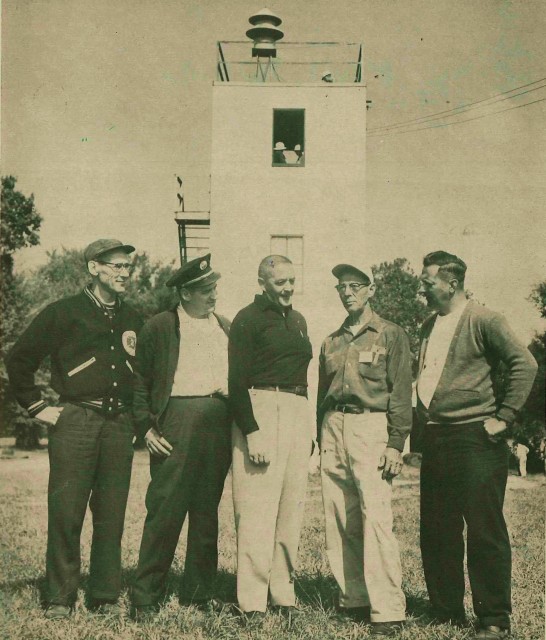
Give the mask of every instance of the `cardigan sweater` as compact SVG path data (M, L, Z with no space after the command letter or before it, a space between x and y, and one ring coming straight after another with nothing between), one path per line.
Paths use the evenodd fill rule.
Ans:
M537 363L526 347L520 343L502 315L470 301L463 312L454 333L443 370L428 409L419 401L417 409L422 420L437 423L460 424L481 421L494 416L508 424L512 423L528 397L537 371ZM495 398L492 375L501 361L508 367L508 386L504 398ZM422 370L429 338L432 332L437 313L425 321L421 330L421 342L419 360L419 375Z
M135 378L133 408L133 412L137 433L143 437L152 426L160 431L160 419L170 399L176 370L178 365L180 342L181 338L179 317L176 308L157 314L145 323L138 337L138 343L135 362ZM229 335L230 322L222 316L214 314L225 333ZM194 363L197 368L199 363Z

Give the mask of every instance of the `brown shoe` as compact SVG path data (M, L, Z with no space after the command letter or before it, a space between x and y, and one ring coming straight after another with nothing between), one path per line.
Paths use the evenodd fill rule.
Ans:
M47 608L44 615L46 619L51 620L56 620L65 619L69 617L71 613L71 607L67 605L57 604L50 604Z
M501 640L510 637L510 629L506 628L502 628L497 626L492 625L490 626L486 626L480 629L474 636L476 640Z

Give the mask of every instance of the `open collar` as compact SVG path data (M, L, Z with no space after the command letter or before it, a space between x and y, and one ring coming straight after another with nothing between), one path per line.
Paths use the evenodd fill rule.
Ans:
M255 297L254 302L262 311L271 310L275 311L280 314L284 315L283 310L280 306L271 301L265 293L260 294L256 294ZM292 310L291 304L289 307L286 307L287 312Z

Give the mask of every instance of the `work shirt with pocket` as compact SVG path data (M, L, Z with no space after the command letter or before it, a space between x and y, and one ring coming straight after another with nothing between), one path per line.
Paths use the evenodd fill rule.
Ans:
M402 451L405 440L411 431L412 417L412 382L411 359L408 337L402 328L372 312L370 320L353 335L347 318L340 328L325 339L322 346L319 363L319 383L317 401L317 425L319 438L323 418L326 412L341 404L354 405L360 409L387 413L388 446Z

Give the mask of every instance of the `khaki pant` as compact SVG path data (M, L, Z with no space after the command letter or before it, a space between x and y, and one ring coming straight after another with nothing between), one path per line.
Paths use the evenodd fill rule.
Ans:
M323 419L321 441L321 474L326 526L326 546L331 569L340 589L340 606L347 607L371 606L371 622L401 621L405 619L405 598L401 588L402 576L398 544L392 530L391 483L382 479L378 465L387 443L387 422L385 413L346 414L330 411Z
M240 608L244 611L265 611L269 592L272 605L291 606L295 605L294 577L306 491L308 462L311 450L312 430L311 417L307 398L283 392L249 389L255 419L268 442L270 465L258 466L250 462L245 438L237 426L233 426L233 494L237 540L237 595Z

